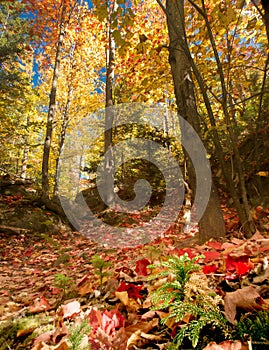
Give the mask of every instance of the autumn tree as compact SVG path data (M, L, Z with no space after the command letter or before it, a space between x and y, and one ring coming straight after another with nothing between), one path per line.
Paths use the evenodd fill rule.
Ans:
M37 116L35 106L37 99L36 91L32 85L33 55L33 49L29 43L33 39L31 29L31 18L23 16L25 9L25 5L19 1L7 1L0 3L0 26L1 30L0 39L0 102L1 124L1 137L2 141L0 146L2 159L2 171L8 172L24 178L26 177L27 160L29 155L29 149L33 150L32 146L37 143L38 123L40 126Z
M245 16L244 3L240 1L228 4L225 0L218 4L202 1L198 3L190 0L183 8L183 3L167 1L166 8L158 1L166 13L170 32L174 32L173 40L170 41L170 50L177 41L178 46L170 57L170 62L176 66L177 62L174 56L181 54L188 60L190 69L177 83L181 82L188 77L188 84L193 81L191 76L195 77L195 95L199 102L199 114L205 116L196 120L197 125L203 126L203 139L212 151L212 144L208 143L209 135L214 147L213 154L217 158L227 185L227 189L231 195L245 233L249 237L255 230L251 216L246 185L246 178L245 165L242 161L242 154L238 148L239 142L242 138L240 134L242 119L246 111L240 107L247 107L244 97L246 93L250 93L251 88L249 68L257 65L258 52L260 52L264 41L263 35L257 36L258 41L253 43L250 39L245 43L241 35L246 36L246 30L253 33L253 26L259 28L260 24L256 21L251 21ZM179 90L177 100L179 107L187 100L184 93L181 97ZM187 24L180 32L179 18ZM183 10L188 11L188 16L184 16ZM180 76L179 69L175 69L175 73ZM168 5L172 7L172 11L167 11ZM177 12L177 19L174 18Z
M104 30L103 25L86 5L80 5L70 20L70 24L66 31L66 36L62 50L62 54L61 65L63 69L58 81L59 88L57 102L56 116L55 139L53 145L53 154L55 158L55 168L54 195L58 194L60 171L60 160L65 142L67 132L72 130L72 128L91 113L104 105L104 94L101 87L99 73L105 63L104 57L97 55L96 46L102 42Z
M55 2L45 1L37 4L35 1L27 0L28 9L33 13L35 13L34 30L42 40L38 41L41 45L51 45L55 47L55 51L53 56L47 58L47 66L53 66L53 72L50 91L46 127L42 164L42 196L45 199L49 198L50 189L49 176L49 164L53 131L53 127L56 114L57 90L57 86L60 73L60 65L62 57L62 50L66 31L74 10L78 8L79 1L73 0L64 0Z
M193 82L191 70L190 55L186 36L185 25L184 2L177 2L167 0L165 9L161 3L167 17L168 30L170 39L169 54L169 62L171 66L174 84L177 106L179 115L190 123L199 136L201 135L200 122L196 106ZM225 232L224 222L220 208L217 191L213 182L208 205L204 214L199 223L201 240L205 240L211 237L217 238L223 236ZM195 174L190 158L187 161L188 174L192 190L195 194L196 188L196 177L203 176L203 174ZM182 141L183 145L191 145L191 140L185 127L182 133ZM199 150L197 148L195 158L199 158Z

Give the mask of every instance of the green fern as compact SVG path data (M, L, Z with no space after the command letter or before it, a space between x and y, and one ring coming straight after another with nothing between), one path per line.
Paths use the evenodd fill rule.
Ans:
M73 328L70 327L70 333L69 340L71 344L70 350L86 350L90 349L90 345L84 346L82 349L81 344L84 336L88 334L91 330L91 328L89 324L89 320L85 319L81 324Z
M176 323L182 322L183 318L187 315L191 315L191 321L179 329L169 349L178 349L185 339L189 339L191 341L193 348L196 348L200 340L202 330L206 327L218 328L225 338L228 336L228 326L227 321L221 312L218 305L221 301L221 298L215 294L209 289L205 275L195 273L201 269L197 263L197 259L204 258L200 256L190 259L186 253L180 257L176 256L169 257L168 260L157 265L151 265L150 268L163 267L164 270L150 277L151 280L158 277L168 277L168 280L162 286L152 293L151 297L153 304L152 309L164 309L169 308L169 316L163 319L161 323L166 323L169 319L173 318Z
M191 259L189 258L187 252L183 255L179 256L173 256L169 257L167 261L162 262L158 264L149 265L148 268L164 267L164 270L154 275L149 277L149 281L150 280L162 277L173 276L175 277L173 281L167 282L155 293L152 296L154 302L164 301L166 303L172 299L177 299L182 300L184 297L185 286L189 279L192 272L199 271L200 267L196 262L199 258L203 258L205 256L198 256ZM161 308L165 308L165 306Z
M103 278L106 277L110 275L110 271L108 271L108 269L111 265L111 263L102 258L102 257L98 255L94 255L91 260L92 263L94 267L95 273L95 274L99 276L100 286L100 291L102 294L103 284Z

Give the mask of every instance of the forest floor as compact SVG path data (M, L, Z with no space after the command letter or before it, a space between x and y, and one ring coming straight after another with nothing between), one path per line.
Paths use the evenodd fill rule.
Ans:
M152 310L151 294L172 277L150 279L151 273L161 272L161 268L149 268L149 264L157 264L167 261L168 257L188 254L188 258L198 257L196 263L201 269L197 272L201 285L195 289L194 304L203 283L207 294L214 293L219 296L220 310L225 317L233 335L217 339L211 331L199 337L197 348L211 350L251 349L251 341L262 349L268 349L269 336L265 339L261 334L259 339L247 334L236 334L238 320L249 313L267 311L268 323L264 325L269 334L269 270L268 266L269 252L269 211L259 207L253 212L254 219L262 228L250 239L245 239L240 231L237 218L233 210L223 207L228 234L222 241L211 240L199 246L196 229L186 234L182 233L182 226L175 226L160 237L148 243L133 247L115 247L94 242L77 232L39 233L0 233L0 349L64 350L69 349L102 349L112 350L137 349L168 349L178 329L191 322L194 315L188 315L181 321L172 318L163 324L161 320L169 314L169 308L162 310ZM194 349L193 345L186 341L178 349Z

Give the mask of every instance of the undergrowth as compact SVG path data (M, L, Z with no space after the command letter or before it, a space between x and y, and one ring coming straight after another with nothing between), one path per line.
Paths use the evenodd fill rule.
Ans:
M150 277L150 279L165 277L161 287L154 291L151 296L154 310L161 310L166 309L170 315L162 319L162 324L172 319L176 330L176 334L169 349L180 349L180 346L190 343L193 348L197 349L201 348L205 334L205 329L207 329L207 342L215 340L223 340L229 337L229 325L220 308L222 299L208 287L207 279L204 274L199 274L200 267L196 260L202 259L204 256L198 256L192 259L186 254L179 256L170 256L166 261L156 265L150 265L150 268L157 268L162 270L156 274Z

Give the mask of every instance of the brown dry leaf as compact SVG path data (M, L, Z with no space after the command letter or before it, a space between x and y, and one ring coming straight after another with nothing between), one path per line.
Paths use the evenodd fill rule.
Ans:
M266 238L258 231L256 231L254 235L250 238L250 240L255 242L255 244L257 240L261 240Z
M45 343L43 342L38 342L31 350L49 350L52 348Z
M129 301L129 299L128 292L126 291L122 291L124 292L115 292L115 296L121 301L124 306L127 306Z
M152 310L151 310L147 312L141 316L141 318L142 320L151 319L155 317L156 315L156 311Z
M157 318L155 318L150 321L144 321L138 322L125 328L125 330L127 337L130 337L132 334L137 333L141 334L141 332L147 333L153 328L159 325L159 319Z
M130 298L128 303L126 307L129 314L130 313L137 313L138 311L141 307L141 306L138 302L138 301L131 298Z
M269 249L269 239L261 239L263 240L259 240L259 241L261 248L262 249L264 250L267 249L265 250Z
M143 338L153 341L158 341L162 340L162 337L158 335L153 334L149 334L142 332L141 332L140 336Z
M125 350L127 345L127 341L126 340L127 338L125 333L125 329L126 328L122 327L117 331L116 332L114 338L113 336L112 345L113 349L121 350Z
M18 330L17 333L17 335L15 336L19 337L27 335L32 333L36 328L37 327L29 327L27 328Z
M77 290L79 295L84 296L93 292L94 290L93 284L92 282L88 280L89 281L87 281L81 285L77 287Z
M233 325L236 317L237 307L247 311L256 310L262 310L267 308L265 301L261 297L254 286L249 286L242 289L239 289L234 292L227 293L224 299L224 308L226 317Z
M51 331L48 331L38 336L34 341L34 345L36 346L41 343L43 342L45 343L50 341L52 337L53 333L53 330L49 330Z
M253 283L258 284L262 284L262 283L266 281L264 280L269 280L269 268L268 268L264 271L263 275L257 276L253 279Z
M141 330L137 330L136 332L131 335L127 342L126 350L127 349L131 349L131 347L135 346L141 339L140 333L141 335Z
M67 343L65 340L55 346L50 346L44 343L45 342L40 342L34 346L31 350L68 350L69 348Z
M143 302L142 307L143 305L143 309L146 309L151 307L152 305L152 303L150 293Z
M63 340L65 341L63 341L56 346L52 348L54 349L52 350L68 350L69 348L67 341Z
M64 337L68 335L69 333L68 327L65 324L61 315L58 320L56 328L54 334L53 333L52 339L55 344L59 342Z
M219 344L217 344L214 342L209 343L203 350L248 350L249 348L249 346L239 341L234 342L230 340L226 341L225 341Z

